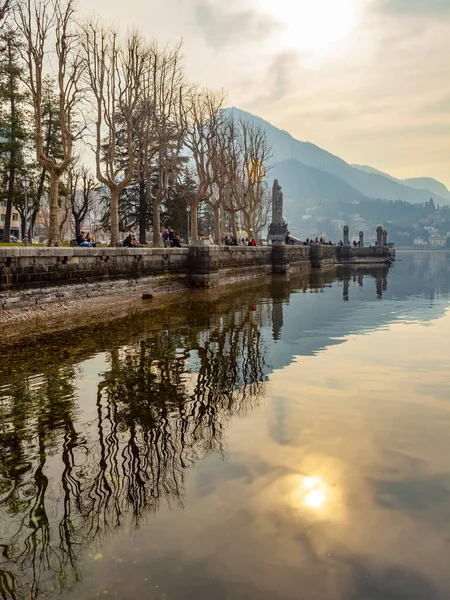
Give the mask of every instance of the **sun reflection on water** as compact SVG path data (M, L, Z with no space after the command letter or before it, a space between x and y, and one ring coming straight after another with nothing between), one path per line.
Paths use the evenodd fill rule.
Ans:
M310 492L305 496L305 504L310 507L313 508L318 508L324 503L325 499L325 495L322 491L316 490L314 490Z
M291 500L295 507L301 509L306 507L316 511L323 510L328 502L329 501L330 491L329 487L322 478L314 476L296 476L293 492Z

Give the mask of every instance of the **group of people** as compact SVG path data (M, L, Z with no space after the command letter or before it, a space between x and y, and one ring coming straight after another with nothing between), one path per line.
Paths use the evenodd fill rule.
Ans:
M76 243L78 246L85 247L94 247L98 244L95 241L94 237L90 231L86 233L82 231L79 235L76 236Z
M311 238L312 239L307 238L303 245L307 246L310 245L314 244L327 245L333 245L333 242L329 241L325 241L325 238L321 237L320 236L320 240L317 236L315 239ZM339 245L343 245L341 241Z
M241 245L248 246L256 246L257 244L256 239L252 237L242 237L238 240L236 236L227 234L221 237L221 244L227 246L237 246Z
M182 248L183 242L179 235L178 236L170 226L169 229L164 229L161 236L162 241L165 248Z
M174 230L170 227L169 229L165 228L162 234L162 240L164 247L175 247L182 248L182 241L179 235L175 234Z

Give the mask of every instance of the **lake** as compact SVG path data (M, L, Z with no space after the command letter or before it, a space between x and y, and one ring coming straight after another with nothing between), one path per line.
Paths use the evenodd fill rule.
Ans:
M183 295L168 308L131 310L128 316L111 322L82 324L76 331L55 332L2 351L0 370L0 598L9 599L63 598L69 600L101 598L167 600L432 600L450 598L450 311L450 252L399 253L395 265L313 271L302 277L245 282L212 293Z

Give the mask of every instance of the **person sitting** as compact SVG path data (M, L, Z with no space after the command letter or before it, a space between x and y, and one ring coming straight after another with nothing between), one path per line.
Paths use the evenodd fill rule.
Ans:
M133 232L130 232L127 237L123 240L122 245L125 247L140 247L140 245L137 241L136 236Z
M88 232L86 235L86 241L91 244L92 247L96 247L96 245L97 245L93 236L91 232Z
M92 247L92 245L88 240L87 242L86 236L84 232L81 232L77 237L76 239L77 243L78 246L85 247Z
M255 239L253 238L251 238L248 243L248 246L253 246L254 248L257 244Z
M174 247L181 248L182 246L180 237L177 235L176 234L172 242L172 247Z

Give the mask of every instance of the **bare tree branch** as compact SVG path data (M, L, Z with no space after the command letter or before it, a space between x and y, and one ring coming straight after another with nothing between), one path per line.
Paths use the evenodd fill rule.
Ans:
M59 180L68 168L73 158L73 143L78 136L75 132L75 113L82 91L80 85L84 66L79 51L79 39L75 25L75 7L74 0L68 0L62 4L55 0L27 0L18 7L16 22L25 39L26 49L24 59L28 72L25 82L29 89L33 105L36 134L36 157L40 165L48 171L50 180L49 203L49 245L60 245L59 201ZM58 160L46 153L44 145L43 105L43 74L49 66L48 56L51 51L56 52L56 76L59 99L58 127L62 145L62 158Z
M95 152L96 160L96 174L99 182L108 188L111 196L111 246L116 246L119 240L119 213L118 209L120 192L129 184L133 177L136 158L136 150L133 140L133 133L136 107L141 96L141 86L146 65L148 50L139 34L131 32L122 46L118 39L118 35L114 30L106 28L99 23L89 22L83 28L83 48L86 67L87 82L92 95L92 103L95 114L96 136ZM118 161L118 120L124 127L127 162L125 166Z

